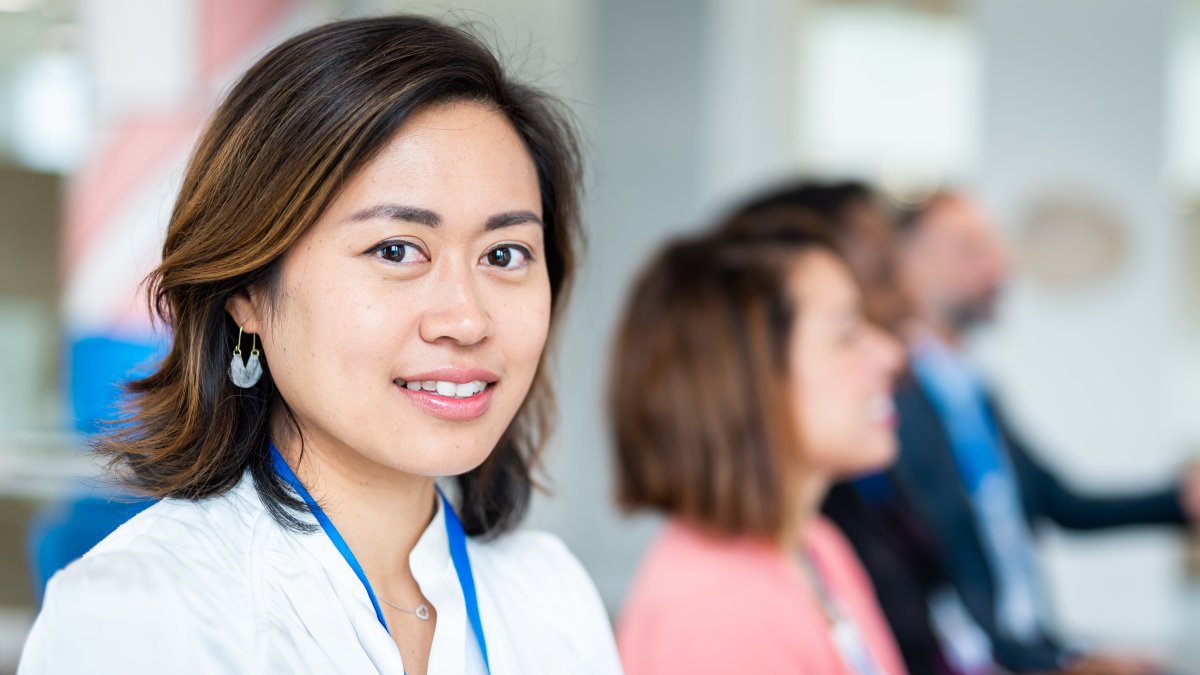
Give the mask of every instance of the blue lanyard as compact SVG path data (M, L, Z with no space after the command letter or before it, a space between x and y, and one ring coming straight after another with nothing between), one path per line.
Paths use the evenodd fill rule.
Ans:
M490 673L490 664L479 611L477 595L466 544L466 537L460 519L439 487L438 494L443 504L450 553L464 597L468 617L479 646L486 670ZM272 442L270 446L274 466L277 472L301 497L319 524L365 588L380 624L390 633L379 603L366 575L348 545L323 510L300 481Z

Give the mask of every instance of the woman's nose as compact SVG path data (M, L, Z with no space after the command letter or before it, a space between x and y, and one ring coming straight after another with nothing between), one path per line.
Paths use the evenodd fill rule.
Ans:
M904 361L905 351L900 341L889 333L872 325L871 329L873 334L878 362L888 377L894 376L900 369Z
M465 346L478 344L491 334L491 319L477 288L473 265L461 264L447 264L435 274L433 286L426 297L419 300L427 306L420 321L420 335L423 340L431 343L446 340Z

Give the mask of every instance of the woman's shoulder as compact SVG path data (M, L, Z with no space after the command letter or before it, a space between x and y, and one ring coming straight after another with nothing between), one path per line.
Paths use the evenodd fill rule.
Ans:
M618 640L627 672L636 673L699 670L739 672L752 662L756 672L825 672L815 669L805 670L808 627L814 625L813 616L782 551L767 541L749 537L723 537L708 534L689 524L668 522L644 559L625 602L618 625ZM698 635L718 635L720 639L696 640Z
M233 584L205 584L203 591L196 580L184 579L181 568L165 557L114 549L85 558L63 570L49 581L42 608L28 637L21 658L20 675L67 672L183 673L218 672L253 659L253 622L249 613L238 611Z
M568 601L563 595L596 594L592 580L582 565L560 538L547 532L535 530L521 530L493 539L471 539L469 544L472 564L481 568L480 574L494 576L501 585L527 586L538 593Z
M224 496L198 501L164 500L139 513L85 555L54 575L48 583L42 607L22 655L22 673L104 671L110 665L125 672L164 672L175 665L189 664L181 672L193 672L219 652L227 653L231 663L248 652L254 624L247 599L250 594L248 564L254 546L249 545L257 519L236 490Z
M631 595L653 604L660 602L675 605L708 602L722 604L745 598L750 605L778 596L778 589L786 571L786 563L781 553L769 543L750 537L725 537L712 535L688 524L672 521L666 524L646 555L635 580Z
M269 516L256 497L252 480L247 477L231 490L220 495L197 500L169 498L160 501L130 519L69 567L77 574L85 574L104 558L130 556L152 560L171 560L170 570L191 573L194 567L233 566L252 552L249 542Z
M767 542L747 537L722 537L710 535L692 526L677 522L668 522L643 560L631 586L621 614L620 633L626 641L631 634L645 634L653 628L662 639L665 633L673 633L683 642L699 624L720 625L759 626L762 617L791 615L802 597L795 589L795 581L789 574L785 556Z
M563 672L621 672L607 611L593 582L584 567L559 538L544 531L521 530L493 540L471 540L469 549L480 595L480 607L488 630L509 633L509 639L500 641L517 651L526 653L513 662L558 664ZM533 643L524 638L533 633L541 639Z

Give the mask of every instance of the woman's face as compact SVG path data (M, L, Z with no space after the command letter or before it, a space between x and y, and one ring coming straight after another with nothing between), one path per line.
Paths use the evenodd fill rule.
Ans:
M274 309L259 292L246 301L231 300L230 311L261 339L263 353L281 395L301 423L307 445L370 469L382 467L417 475L454 475L469 471L485 460L517 413L535 376L551 322L551 290L546 266L539 184L532 158L511 124L500 114L475 102L437 106L414 115L370 163L354 176L312 228L284 256Z
M893 378L902 360L899 343L863 319L860 292L844 263L825 251L801 255L793 265L789 277L789 290L799 308L789 347L791 388L805 468L833 478L844 478L886 466L894 458L896 443L894 432L896 421L891 395Z

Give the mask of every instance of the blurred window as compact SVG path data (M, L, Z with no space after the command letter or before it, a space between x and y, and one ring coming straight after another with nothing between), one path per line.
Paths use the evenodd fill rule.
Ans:
M826 0L802 15L799 31L798 96L799 154L805 167L821 174L852 175L881 182L892 192L924 187L970 174L977 166L980 150L982 58L971 20L951 3L914 2L898 3L834 1Z

